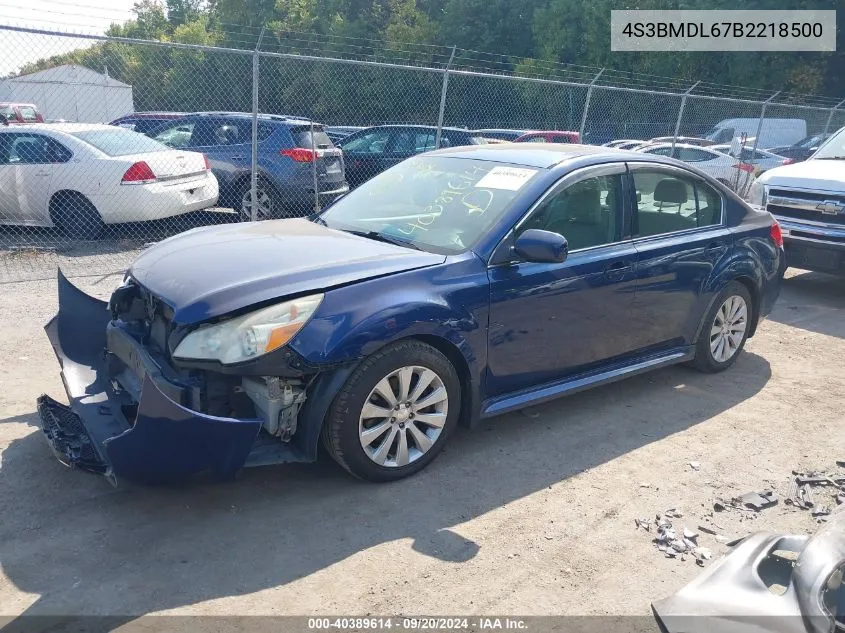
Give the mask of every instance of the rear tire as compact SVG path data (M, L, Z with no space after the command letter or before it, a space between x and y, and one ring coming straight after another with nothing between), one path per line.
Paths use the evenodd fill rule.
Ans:
M691 365L701 371L711 373L723 371L731 366L741 353L752 327L752 320L755 310L751 296L747 288L740 282L732 281L721 291L705 318L703 327L696 345L696 353Z
M61 192L55 195L50 205L50 212L53 223L69 237L80 240L94 240L101 236L105 228L105 224L95 206L82 194L75 192Z
M258 206L256 220L274 219L282 216L282 202L274 187L265 179L259 177L257 183L256 196L258 200ZM236 199L239 221L244 222L252 221L252 202L251 179L247 179L240 187Z
M407 340L389 346L366 358L352 374L336 397L328 414L323 429L323 442L328 451L339 464L356 477L375 482L393 481L409 476L423 469L439 454L456 424L461 408L461 384L455 368L441 352L421 341Z

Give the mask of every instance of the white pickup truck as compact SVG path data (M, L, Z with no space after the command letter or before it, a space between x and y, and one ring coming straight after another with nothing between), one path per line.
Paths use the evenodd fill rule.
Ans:
M764 172L753 184L747 197L750 203L762 206L776 217L781 225L787 257L787 265L810 270L845 275L845 127L832 136L805 162L781 166Z

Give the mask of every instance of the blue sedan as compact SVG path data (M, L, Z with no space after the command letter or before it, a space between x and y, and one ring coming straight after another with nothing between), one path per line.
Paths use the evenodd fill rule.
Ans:
M147 483L165 482L206 471L225 479L244 466L316 460L319 443L351 474L372 481L396 480L421 470L441 451L455 427L679 362L711 373L729 369L776 300L784 268L781 230L770 214L752 208L719 183L689 165L658 156L576 145L499 144L434 151L406 160L357 188L314 217L196 229L161 242L138 257L107 304L83 294L59 274L60 311L45 328L60 362L70 407L44 396L37 403L44 433L60 461L81 469Z

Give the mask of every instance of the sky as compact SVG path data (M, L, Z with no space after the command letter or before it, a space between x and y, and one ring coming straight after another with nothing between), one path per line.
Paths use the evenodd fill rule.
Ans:
M131 10L136 0L26 0L25 4L19 0L0 0L0 26L26 27L80 34L103 34L112 23L121 23L133 17ZM46 36L13 32L0 28L0 77L15 72L26 63L93 44L91 40L53 36Z

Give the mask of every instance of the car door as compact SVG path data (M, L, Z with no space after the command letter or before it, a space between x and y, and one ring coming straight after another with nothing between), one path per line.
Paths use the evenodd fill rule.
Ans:
M391 128L377 128L356 133L342 140L341 147L344 153L347 180L352 187L357 186L371 178L382 170L381 164L391 135Z
M566 176L543 197L496 250L488 271L491 293L489 327L487 394L496 396L542 384L595 368L632 351L628 331L634 297L636 252L628 237L628 206L624 163L584 168ZM566 237L570 245L569 257L562 263L536 263L514 260L509 256L512 240L530 227L558 232Z
M53 165L49 159L50 139L40 134L21 132L0 134L0 216L5 222L19 224L42 224L49 220L48 205L51 193L51 183L53 175Z
M691 344L703 314L716 289L709 286L710 275L718 262L729 255L732 244L731 232L725 227L724 202L720 193L702 178L684 169L650 164L630 163L630 177L635 204L633 231L638 260L636 271L636 293L631 333L640 348L671 348Z

